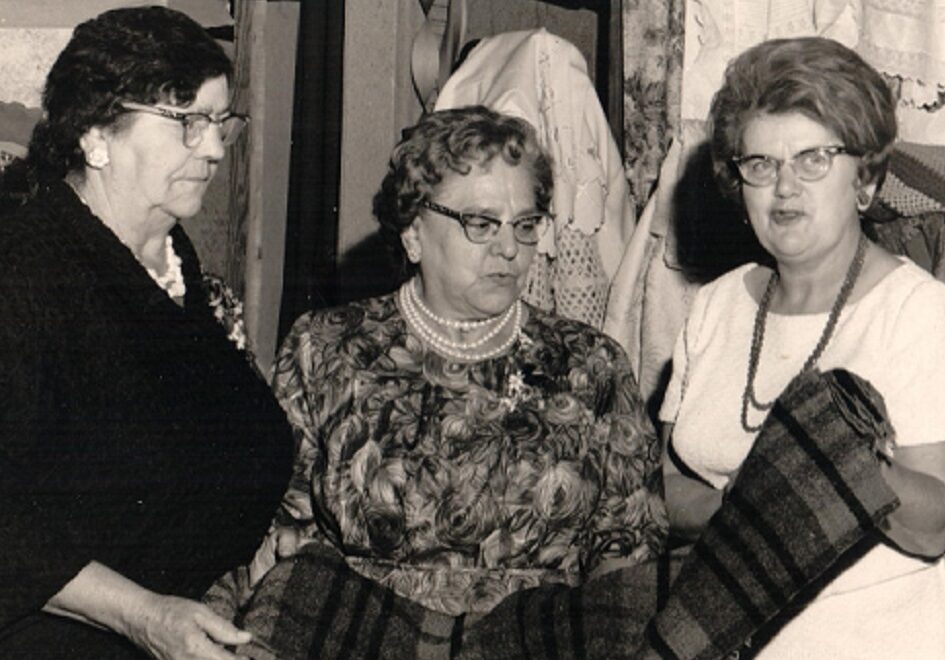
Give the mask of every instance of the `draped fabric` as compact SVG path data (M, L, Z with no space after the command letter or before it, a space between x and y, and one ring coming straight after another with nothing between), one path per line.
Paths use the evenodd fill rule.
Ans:
M945 144L945 69L945 0L805 0L760 3L756 0L686 0L688 9L682 117L700 120L705 118L712 95L719 85L727 62L749 47L766 39L818 35L836 40L855 50L887 79L899 100L897 110L900 138L915 142Z
M679 126L682 80L685 0L623 0L624 48L624 162L632 200L638 213L642 211L656 181L662 161Z

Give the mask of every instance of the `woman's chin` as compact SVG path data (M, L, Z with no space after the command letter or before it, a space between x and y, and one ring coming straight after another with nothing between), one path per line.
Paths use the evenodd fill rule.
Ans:
M779 262L791 262L805 259L811 247L810 241L794 236L781 236L780 240L772 241L768 241L764 248Z
M508 310L515 302L518 298L518 289L512 291L506 291L493 293L490 295L481 296L478 300L471 301L470 307L474 310L477 317L486 318L502 314Z
M185 219L190 218L198 214L202 207L202 197L195 200L176 200L173 204L168 204L163 207L166 213L178 219Z

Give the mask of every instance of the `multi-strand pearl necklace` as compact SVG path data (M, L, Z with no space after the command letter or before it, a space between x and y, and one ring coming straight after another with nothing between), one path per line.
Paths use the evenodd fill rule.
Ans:
M436 314L425 305L415 286L408 286L406 291L410 304L417 310L434 322L444 326L465 331L483 328L492 323L492 327L480 338L471 342L455 342L437 333L424 322L421 317L420 322L424 329L439 336L440 341L455 349L462 350L471 350L484 345L500 333L508 324L516 310L516 305L510 306L503 315L471 321L447 319Z
M408 281L400 288L399 299L406 318L417 332L421 339L438 352L448 357L467 362L477 362L495 357L507 351L519 339L522 314L521 302L517 300L502 316L489 319L473 321L461 321L441 318L426 307L414 289L412 283ZM495 324L483 337L471 342L456 342L436 331L423 319L423 314L443 326L464 329L482 328L491 323ZM511 320L513 326L508 338L500 345L490 350L479 352L473 350L486 344L508 326Z
M496 322L499 317L496 316L484 319L472 320L457 320L441 317L436 314L424 303L417 290L417 280L414 279L407 283L407 292L416 306L421 312L434 321L444 326L466 331L481 328ZM513 308L511 306L505 313L498 327L505 324L511 316Z

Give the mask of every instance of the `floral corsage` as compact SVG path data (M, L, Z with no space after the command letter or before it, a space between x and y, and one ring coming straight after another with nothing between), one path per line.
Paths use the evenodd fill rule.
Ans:
M218 276L204 272L203 280L208 292L208 303L212 310L214 318L223 326L227 333L227 337L241 351L250 352L243 317L243 304L232 290Z
M510 370L507 376L498 401L509 412L515 412L521 405L535 400L539 409L544 408L544 397L556 392L557 388L552 380L544 374L540 365L536 364L531 355L535 342L522 331L517 344L514 362L515 368Z

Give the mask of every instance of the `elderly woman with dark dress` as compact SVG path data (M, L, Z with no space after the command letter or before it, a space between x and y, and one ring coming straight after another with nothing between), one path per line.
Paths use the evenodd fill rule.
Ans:
M615 342L588 326L540 311L519 300L540 235L547 228L552 181L549 161L527 123L478 106L432 113L408 131L395 150L375 206L383 228L412 274L395 293L300 317L279 351L273 384L295 430L298 446L293 477L268 545L268 554L288 537L335 547L353 570L434 611L454 614L487 612L511 593L542 584L578 584L616 564L636 564L659 554L666 528L659 483L658 442L648 421L624 353Z
M0 365L0 576L0 658L236 658L227 648L251 638L197 600L220 573L249 560L264 535L290 474L292 438L283 413L239 346L243 338L235 303L217 281L202 275L194 248L177 221L195 214L226 150L247 120L230 108L231 63L219 45L187 15L159 7L111 10L78 26L50 71L43 96L45 116L33 133L29 158L39 184L33 200L0 222Z

